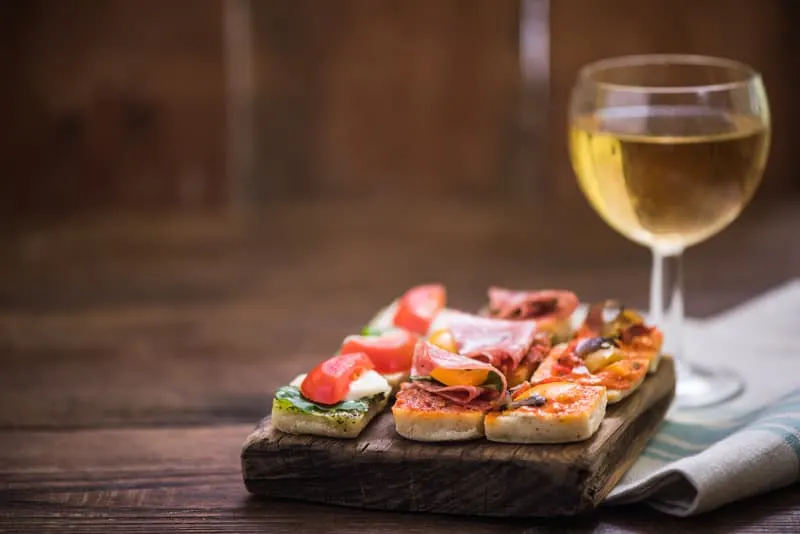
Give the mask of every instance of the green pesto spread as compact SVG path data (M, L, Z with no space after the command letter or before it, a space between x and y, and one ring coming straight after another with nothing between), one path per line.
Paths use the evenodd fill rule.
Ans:
M276 391L274 401L278 408L284 411L335 418L342 416L354 417L366 414L374 403L382 400L385 395L381 393L373 396L355 400L345 401L332 405L324 405L313 402L302 395L298 387L292 386L283 386Z

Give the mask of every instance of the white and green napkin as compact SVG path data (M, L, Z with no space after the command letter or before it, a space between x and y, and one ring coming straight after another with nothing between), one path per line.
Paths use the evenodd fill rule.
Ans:
M733 401L714 407L699 409L672 409L660 430L649 443L641 456L607 498L606 505L641 501L672 515L687 516L707 511L730 502L800 481L800 280L795 280L733 310L709 320L688 322L685 333L688 358L709 367L725 367L738 373L747 381L744 393Z

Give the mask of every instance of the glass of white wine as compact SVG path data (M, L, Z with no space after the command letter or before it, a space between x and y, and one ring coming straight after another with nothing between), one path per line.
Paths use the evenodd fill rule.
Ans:
M581 68L570 99L570 155L581 189L595 210L610 226L628 238L653 250L649 319L665 330L665 352L674 355L679 370L675 405L686 407L703 407L725 401L742 392L742 379L728 371L691 365L685 362L681 333L683 310L681 255L684 249L720 232L737 217L757 189L765 167L770 143L770 119L767 99L760 75L747 65L727 59L690 55L661 54L609 58Z

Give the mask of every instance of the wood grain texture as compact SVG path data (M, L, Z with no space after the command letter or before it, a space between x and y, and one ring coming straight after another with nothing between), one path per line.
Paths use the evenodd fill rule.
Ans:
M510 519L372 511L248 496L241 474L241 444L268 409L271 392L316 362L383 303L419 280L440 279L447 283L454 301L473 309L481 305L485 286L492 282L528 287L549 285L572 287L587 300L616 296L641 307L647 304L648 253L609 230L589 209L565 212L557 206L415 198L414 217L407 217L409 203L399 197L390 203L328 200L270 205L257 221L216 217L99 218L0 237L0 532L169 532L310 532L373 533L630 532L795 532L800 518L800 486L792 486L688 519L671 518L640 504L605 507L576 518ZM800 271L800 249L793 245L800 228L796 199L766 210L749 210L724 233L686 253L686 307L693 316L719 313L792 278Z
M345 440L285 434L273 428L268 416L246 441L242 451L242 467L244 482L250 492L259 495L374 509L506 517L562 516L583 513L596 507L640 454L650 436L657 430L674 395L675 377L673 361L666 357L656 374L650 376L633 396L609 409L598 431L588 441L571 444L541 445L497 444L484 439L457 443L424 444L405 439L396 434L391 413L387 411L376 417L356 440Z
M517 146L520 85L518 31L519 0L442 0L420 1L394 0L340 0L336 4L311 0L280 1L252 2L255 56L253 67L260 90L254 102L261 174L266 178L255 184L258 196L311 196L324 192L351 194L389 194L401 191L492 194L505 195L514 184L511 172ZM547 106L543 98L535 110L542 114Z
M216 0L178 0L173 2L110 0L78 0L69 4L50 0L34 0L2 6L3 49L9 51L3 63L5 98L0 98L0 108L7 126L0 131L0 163L7 177L0 184L0 220L71 217L88 211L181 209L199 210L222 206L228 198L224 172L225 144L225 92L223 60L222 3Z

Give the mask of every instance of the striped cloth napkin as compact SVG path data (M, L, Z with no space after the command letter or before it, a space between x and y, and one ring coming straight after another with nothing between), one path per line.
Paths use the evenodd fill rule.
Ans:
M746 381L746 391L735 400L715 407L688 410L672 409L658 433L651 440L641 456L608 497L605 504L617 504L642 501L661 511L678 516L689 516L710 510L730 502L797 482L800 478L800 278L782 286L729 312L709 320L688 322L686 329L687 359L700 362L709 367L725 367L739 373Z

